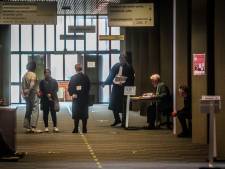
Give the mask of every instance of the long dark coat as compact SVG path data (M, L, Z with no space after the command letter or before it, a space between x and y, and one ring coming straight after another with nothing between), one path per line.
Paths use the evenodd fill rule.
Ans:
M75 119L88 119L88 101L90 86L90 82L88 76L80 72L81 73L76 74L73 76L72 76L68 86L68 91L71 96L74 94L78 95L76 99L73 99L72 106L72 118Z
M122 114L123 108L124 88L124 86L133 86L134 84L134 70L132 66L128 64L126 64L122 65L123 67L122 76L126 76L127 78L126 82L122 85L114 84L113 81L116 75L118 74L121 64L120 63L116 63L112 68L105 82L103 83L106 85L113 85L112 90L111 97L110 95L109 109L113 111L121 112Z

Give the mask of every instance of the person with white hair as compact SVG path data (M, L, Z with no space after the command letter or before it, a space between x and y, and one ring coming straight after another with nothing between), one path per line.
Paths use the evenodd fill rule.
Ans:
M146 129L155 129L156 127L156 118L157 114L159 117L161 114L167 116L167 126L169 129L169 113L172 112L172 100L170 94L169 88L164 84L166 83L161 82L159 74L154 74L150 76L150 79L152 84L155 89L155 93L154 93L153 97L155 97L155 103L154 103L148 107L147 113L147 117L148 127L147 125Z

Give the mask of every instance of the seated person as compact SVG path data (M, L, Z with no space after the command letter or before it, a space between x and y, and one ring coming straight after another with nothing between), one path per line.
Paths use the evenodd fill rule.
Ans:
M188 87L183 85L184 86L180 86L178 90L180 96L184 98L184 104L183 108L177 111L178 112L173 112L172 116L177 116L180 122L182 129L182 131L179 135L178 133L178 137L190 137L191 135L191 126L188 127L190 128L188 128L186 123L186 119L190 119L189 120L192 118L191 111L191 98L190 94L188 90ZM188 124L190 125L192 124Z
M4 135L3 136L2 132L0 128L0 161L16 161L24 157L25 155L25 153L23 152L19 153L14 151L5 140Z
M146 129L154 129L156 126L155 127L156 119L157 112L160 116L162 112L164 116L165 115L169 117L169 113L170 113L172 108L170 92L168 88L164 83L160 81L160 76L157 74L153 74L150 78L152 84L155 89L155 94L151 94L150 93L151 97L155 97L156 101L156 102L149 106L147 112L147 117L148 127L147 125ZM168 118L167 120L169 121ZM168 125L167 127L169 127Z

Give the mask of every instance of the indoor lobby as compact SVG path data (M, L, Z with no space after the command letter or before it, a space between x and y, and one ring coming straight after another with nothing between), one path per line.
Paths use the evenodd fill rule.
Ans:
M138 169L157 168L164 169L225 168L225 89L224 85L225 77L225 17L225 0L0 0L0 149L0 169L100 169ZM26 128L24 124L27 114L29 102L24 94L24 78L29 68L29 64L35 62L36 69L34 72L36 79L38 107L35 130ZM46 125L46 116L44 112L41 88L41 80L46 79L46 70L50 70L50 75L57 83L56 97L60 108L56 111L57 123L56 127L52 112L47 115L48 128ZM81 73L88 77L89 88L88 97L84 98L88 113L87 129L82 128L83 118L76 133L75 102L79 94L74 94L70 88L74 87L78 93L86 88L83 84L71 85L74 78ZM187 106L186 95L179 92L187 88L189 112L191 115L184 120L190 133L182 135L184 129L178 112ZM170 108L164 112L159 88L158 83L165 85L167 91ZM123 74L126 70L123 66L122 61L124 56L127 64L132 68L132 73L127 76ZM150 126L152 117L151 110L154 106L155 117L154 127ZM4 144L14 152L4 156ZM120 96L114 93L118 85L122 89ZM128 85L129 75L133 81ZM112 99L116 102L112 110ZM120 65L115 74L116 65ZM155 76L158 84L154 84ZM81 71L75 66L81 66ZM122 111L116 111L120 106ZM78 107L84 104L79 102Z

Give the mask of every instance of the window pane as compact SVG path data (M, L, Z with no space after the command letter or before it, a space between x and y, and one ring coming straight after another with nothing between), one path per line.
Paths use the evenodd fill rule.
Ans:
M76 40L76 51L83 51L84 49L84 40ZM76 16L76 26L84 26L84 16ZM76 33L76 35L85 35L82 33Z
M52 77L58 80L63 80L63 55L54 55L52 54L50 58L51 65L50 69L51 67L51 71Z
M11 82L19 82L19 55L18 54L15 54L11 55Z
M19 51L19 25L11 25L11 51Z
M34 51L44 51L44 25L34 25Z
M31 25L21 25L21 50L24 51L32 51L32 29Z
M111 54L111 67L115 64L119 62L119 58L120 54Z
M54 25L46 25L46 50L49 51L54 51Z
M75 64L77 64L77 55L65 55L65 80L70 80L71 76L75 74Z
M11 103L19 103L20 92L19 91L19 85L12 85L11 88Z
M98 27L99 35L109 35L109 31L108 22L107 16L99 16L99 23ZM104 41L100 40L99 43L99 50L109 50L109 41Z
M111 49L121 50L120 49L120 41L116 41L114 40L112 41L111 42ZM111 35L120 35L120 28L118 27L112 27L111 30Z
M102 57L101 61L102 59L101 72L100 70L101 74L100 79L101 81L105 81L109 73L109 54L105 54L100 57Z
M73 35L75 34L73 33L68 33L68 26L74 26L74 16L66 16L66 34ZM74 50L74 40L66 40L66 46L67 50L75 51Z
M96 38L97 34L95 33L86 33L86 50L96 50L97 48L97 36ZM86 25L89 26L96 26L96 16L87 16L86 19Z
M109 102L109 86L105 86L103 89L101 86L100 91L100 102Z
M59 51L63 51L64 49L64 40L60 40L60 35L64 35L64 16L57 16L57 20L56 31L56 50Z
M26 71L26 66L28 62L28 55L26 54L22 54L21 57L21 81L24 74L25 74L27 70Z

